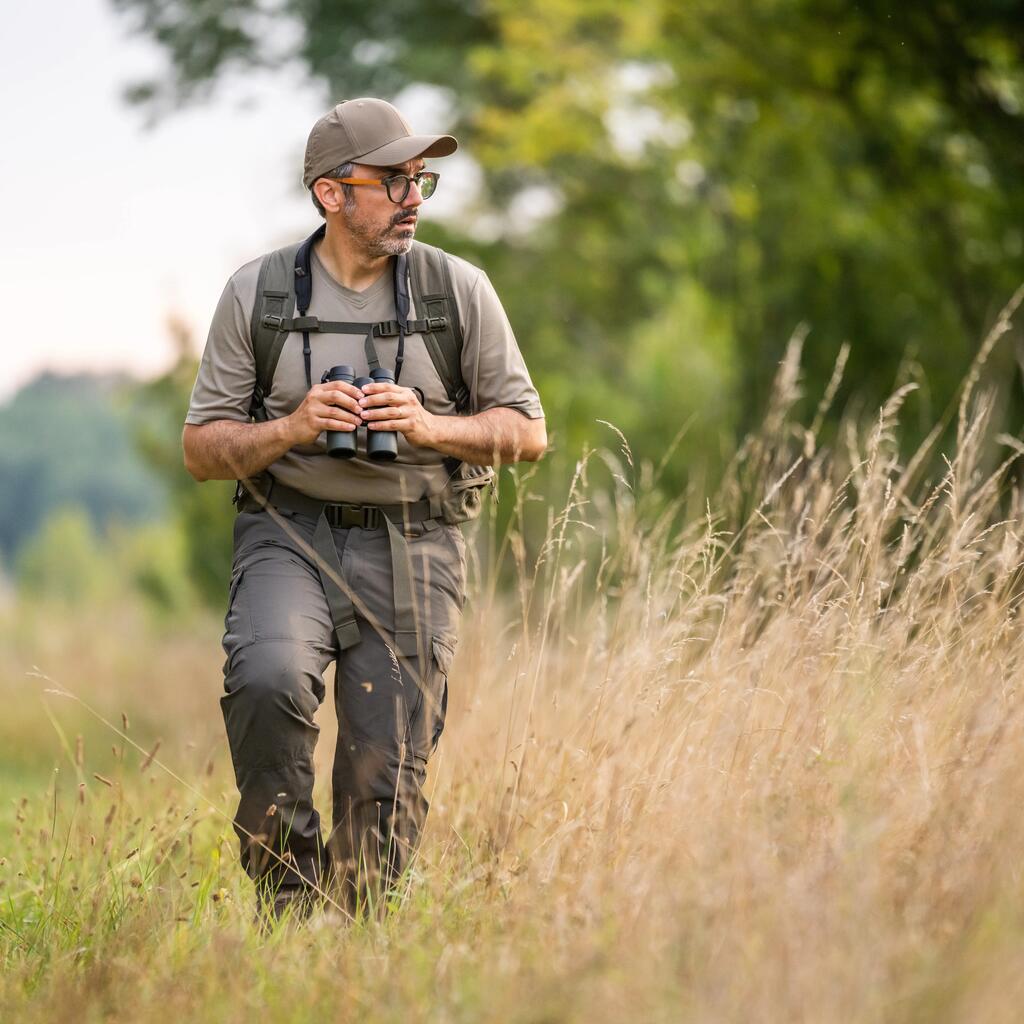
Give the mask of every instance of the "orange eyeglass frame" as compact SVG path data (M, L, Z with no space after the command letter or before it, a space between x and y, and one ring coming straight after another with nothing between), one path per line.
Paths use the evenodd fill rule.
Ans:
M438 171L420 171L413 175L395 174L382 179L344 178L331 178L344 184L355 185L366 185L382 187L388 191L389 200L392 197L387 183L396 178L403 178L407 181L405 192L401 199L391 201L396 203L403 202L407 196L413 182L415 182L422 193L422 185L420 179L424 176L429 176L434 182L434 188L430 191L431 196L436 188L439 177Z

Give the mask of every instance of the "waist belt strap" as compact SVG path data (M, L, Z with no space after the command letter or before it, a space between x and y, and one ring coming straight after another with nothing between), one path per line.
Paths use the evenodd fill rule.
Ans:
M393 505L363 505L329 502L312 498L274 480L265 499L268 504L317 519L311 545L317 556L319 571L340 651L361 642L350 591L342 575L341 565L330 527L374 529L384 523L387 530L392 567L395 626L394 645L396 656L425 658L425 651L419 650L415 602L409 552L401 525L433 518L436 511L429 500ZM263 508L259 501L245 496L238 506L243 511L254 511Z
M410 566L411 558L404 534L390 517L385 520L387 526L393 579L393 596L395 615L395 631L394 642L396 654L400 656L413 657L418 655L422 678L423 664L423 651L418 650L418 635L415 611L415 601Z
M312 540L312 546L317 557L317 566L328 605L340 652L360 642L359 630L355 618L355 610L342 574L342 569L329 524L325 515L322 511L317 520Z

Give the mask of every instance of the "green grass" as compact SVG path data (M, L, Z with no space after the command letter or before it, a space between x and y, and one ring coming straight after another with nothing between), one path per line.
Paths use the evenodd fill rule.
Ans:
M740 1021L1016 1021L1024 990L1024 815L1021 607L1024 596L1024 500L1012 476L1020 442L988 436L989 398L964 391L958 446L945 469L929 477L934 453L904 462L894 441L900 397L835 452L788 418L797 374L789 358L764 433L748 440L707 515L692 517L656 498L656 470L604 452L584 458L540 545L532 549L515 529L482 553L483 568L517 567L518 586L497 594L479 567L452 675L448 724L430 773L431 815L416 864L383 919L352 923L331 912L263 937L252 926L252 893L239 868L230 819L236 798L220 714L219 621L200 619L170 629L129 608L92 608L61 616L43 605L15 604L0 619L0 753L5 826L0 835L0 1003L11 1020L467 1022ZM320 710L318 808L329 819L326 784L334 737L329 704Z

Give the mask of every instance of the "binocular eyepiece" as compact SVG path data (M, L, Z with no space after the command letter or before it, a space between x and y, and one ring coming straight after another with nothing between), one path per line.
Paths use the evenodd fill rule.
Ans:
M374 369L369 376L355 377L354 368L348 365L337 365L324 372L320 382L343 381L360 388L372 383L396 383L393 372L384 368ZM375 461L394 461L397 457L397 433L393 431L374 431L366 430L366 446L368 457ZM334 458L353 458L357 452L357 427L356 431L326 431L326 448L328 455Z

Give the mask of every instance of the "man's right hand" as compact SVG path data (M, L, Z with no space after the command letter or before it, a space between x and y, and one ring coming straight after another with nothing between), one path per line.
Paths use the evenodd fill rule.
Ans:
M314 385L297 408L287 418L290 439L294 445L314 443L321 432L329 430L351 431L363 424L358 401L364 395L360 389L344 381L332 381Z
M185 424L182 439L186 469L199 481L214 479L241 479L256 475L299 444L312 444L324 430L353 431L361 422L358 401L363 395L361 390L342 380L314 385L295 411L288 416L255 423L230 420L218 420L199 425Z

